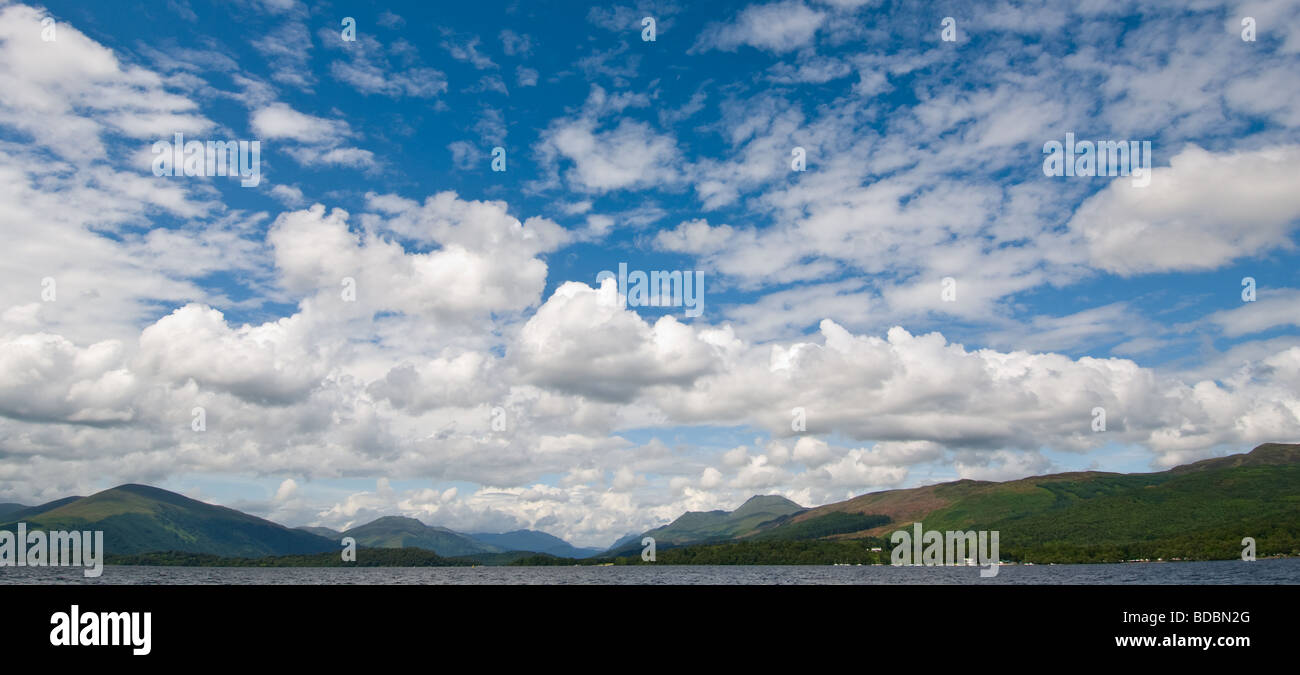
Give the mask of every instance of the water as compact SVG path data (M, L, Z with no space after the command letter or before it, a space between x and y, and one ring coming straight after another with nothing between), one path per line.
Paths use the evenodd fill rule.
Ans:
M847 584L1046 584L1050 585L1183 584L1300 584L1300 557L1249 562L1233 561L1066 565L1002 566L996 578L981 578L976 567L808 566L673 566L663 565L590 567L364 568L225 568L106 566L98 579L85 579L80 568L0 568L0 584L99 584L250 585L389 584L445 585L450 584L648 585Z

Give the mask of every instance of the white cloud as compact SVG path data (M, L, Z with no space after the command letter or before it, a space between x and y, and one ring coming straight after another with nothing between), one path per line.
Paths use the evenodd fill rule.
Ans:
M283 103L274 103L254 111L249 122L253 130L259 137L267 139L287 139L310 144L333 144L351 135L348 125L343 122L314 116L300 112Z
M637 397L643 387L665 384L687 384L711 368L721 344L720 335L713 332L702 335L670 316L664 316L651 325L632 312L618 307L616 284L607 279L598 290L577 282L565 283L541 306L522 329L517 350L513 355L519 360L524 375L529 381L568 392L610 401L627 402Z
M421 65L414 46L401 39L393 41L385 52L385 46L373 35L362 33L356 41L344 43L337 40L337 31L322 29L321 36L326 43L347 56L348 60L336 60L330 63L330 73L336 79L367 95L378 94L395 99L404 96L419 98L434 98L448 90L448 79L442 71ZM393 65L394 59L401 65Z
M541 260L529 257L529 250L488 247L488 241L478 241L469 230L452 230L457 235L443 240L443 248L423 254L408 254L400 245L371 234L355 234L347 228L348 213L336 209L328 215L319 203L307 210L286 213L277 218L268 235L283 282L291 292L320 296L338 308L345 278L355 280L357 306L369 312L396 311L427 317L485 316L493 312L519 311L537 302L545 281L547 266ZM517 225L515 240L526 243L532 231Z
M539 74L537 70L523 66L519 66L516 70L516 78L520 87L527 87L536 86L539 78Z
M828 444L823 440L813 437L802 437L796 442L793 453L793 459L811 468L816 468L822 466L832 459L833 455Z
M88 423L129 421L136 415L132 405L138 385L136 377L123 366L123 347L118 341L103 341L81 349L60 336L38 333L0 339L0 415L18 419Z
M302 399L319 383L326 371L321 355L310 349L310 332L301 315L257 326L230 327L219 310L192 304L178 309L141 332L137 368L158 375L180 386L192 379L202 387L225 391L252 402L282 403Z
M1281 326L1300 326L1300 290L1287 288L1277 289L1256 289L1256 300L1243 303L1240 307L1214 312L1204 319L1218 326L1223 334L1233 338L1256 333Z
M272 195L288 207L297 207L303 205L306 201L303 193L301 189L295 186L279 184L274 186L271 191Z
M14 4L0 9L0 124L11 126L67 161L80 163L105 157L107 136L121 135L136 139L170 138L173 133L197 134L213 126L199 111L196 102L170 92L156 73L122 63L113 51L92 40L65 21L58 24L57 42L45 42L41 38L44 14L31 7Z
M647 123L625 119L613 128L600 131L594 119L584 118L554 124L544 135L538 151L546 162L553 164L562 159L572 164L565 174L569 184L579 190L598 193L614 190L654 187L677 182L680 178L676 167L679 154L672 136L656 133Z
M730 23L709 25L703 31L692 50L701 51L712 49L732 51L744 45L779 53L787 52L804 46L812 42L818 30L826 20L826 13L811 8L798 0L787 0L783 2L748 6Z
M450 36L442 42L443 46L455 60L469 63L475 68L480 70L484 69L497 68L496 64L488 57L477 50L481 41L479 37L473 36L461 39Z
M262 139L294 141L300 145L289 145L285 151L303 166L335 165L363 169L373 167L376 163L373 152L355 147L339 147L343 142L354 135L347 123L302 113L283 103L275 102L252 111L250 124L254 132Z
M688 510L734 508L755 492L779 493L809 505L857 493L960 476L1011 479L1117 445L1159 467L1290 437L1300 421L1295 289L1278 288L1299 208L1286 180L1295 173L1299 124L1290 12L1264 7L1260 43L1243 44L1217 11L1143 13L1140 31L1085 3L1069 14L1071 40L1064 44L1060 11L1004 2L960 30L982 31L980 53L924 48L898 13L875 22L850 12L865 2L775 2L706 26L691 59L738 59L727 50L763 61L753 82L688 81L689 71L646 68L640 17L655 15L662 43L674 15L670 4L640 2L587 13L592 23L618 32L572 53L547 79L599 81L584 102L489 107L464 95L539 85L521 62L545 45L520 33L496 33L507 59L500 68L472 37L445 36L466 78L445 101L434 101L427 115L395 112L389 99L448 95L443 72L421 65L419 47L382 28L363 32L355 44L325 25L290 54L307 10L295 2L268 6L278 24L272 33L251 37L273 63L266 81L209 46L154 49L140 44L116 53L61 22L57 51L40 41L39 12L0 7L0 224L8 251L0 274L0 500L28 503L101 488L104 480L166 483L190 475L257 476L256 507L275 517L340 526L396 512L463 529L541 528L584 544L659 525ZM392 188L310 183L275 164L287 179L225 204L226 183L148 175L148 140L246 128L305 167L353 166ZM594 242L610 254L653 245L661 256L707 271L713 312L689 322L620 308L584 274ZM389 174L377 152L356 146L366 138L399 141L449 119L446 146L456 167L484 169L480 153L510 135L511 147L535 147L538 175L517 198L509 182L398 194L426 183L424 173ZM1154 140L1158 158L1192 140L1142 195L1125 184L1043 180L1038 148L1065 129ZM1108 275L1215 269L1244 259L1262 261L1258 303L1116 294ZM363 98L366 126L337 110L286 105L276 88L315 88L313 37L331 54L328 72ZM1202 359L1149 368L1144 361L1096 357L1105 345L1162 364L1164 346L1203 344ZM571 229L539 216L511 215L537 198ZM371 491L329 481L388 476ZM958 302L940 297L939 279L958 279ZM807 150L808 171L789 168L793 146ZM1093 433L1092 408L1107 409L1108 431ZM207 410L208 432L193 432L190 410ZM807 410L805 433L790 430L793 406ZM46 278L57 281L57 301L42 298ZM938 25L914 19L935 42Z
M530 56L532 49L532 42L531 37L526 34L521 34L509 29L503 29L499 34L503 50L508 56Z
M338 166L362 169L374 167L377 163L373 152L355 147L336 147L302 146L286 148L286 152L300 164L304 166Z
M1125 275L1176 270L1210 270L1234 260L1279 247L1290 247L1290 234L1300 223L1300 191L1296 191L1293 178L1300 170L1300 146L1294 145L1216 154L1191 145L1170 159L1170 166L1153 169L1149 187L1133 187L1127 178L1117 179L1081 205L1070 222L1070 228L1084 238L1093 266Z
M310 67L310 60L312 45L311 34L305 23L297 18L291 18L280 23L272 30L265 35L254 38L251 42L255 49L264 56L272 73L271 77L275 81L310 92L316 81Z

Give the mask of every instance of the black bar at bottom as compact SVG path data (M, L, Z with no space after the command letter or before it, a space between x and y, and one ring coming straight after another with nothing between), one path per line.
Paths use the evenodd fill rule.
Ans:
M841 656L869 671L902 660L938 666L1022 665L1038 671L1073 670L1081 665L1145 662L1246 663L1263 656L1286 656L1296 644L1298 586L854 586L850 587L508 586L0 586L0 630L7 653L21 652L53 665L66 659L112 661L151 666L285 664L395 663L389 659L405 657L430 665L496 669L511 664L581 669L662 669L687 663L750 664L770 669L781 663L824 669L828 658ZM106 612L150 612L149 654L134 655L132 646L51 645L57 612L70 615L74 604L82 621ZM1117 640L1146 640L1152 636L1155 644L1119 646ZM1210 647L1187 642L1209 637Z

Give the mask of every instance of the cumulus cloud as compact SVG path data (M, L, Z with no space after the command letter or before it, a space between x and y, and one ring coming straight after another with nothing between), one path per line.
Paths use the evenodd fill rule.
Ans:
M546 277L546 263L529 256L527 248L509 250L498 241L496 247L470 245L490 243L477 238L484 233L460 229L437 250L426 253L407 253L402 246L373 234L352 232L347 224L348 214L338 208L327 214L323 205L317 204L309 209L282 214L267 233L284 285L293 292L312 294L320 291L338 299L349 278L355 283L357 302L370 311L398 311L429 317L467 316L521 310L537 302ZM531 232L519 227L516 236L522 242Z
M524 326L515 355L527 380L565 391L613 401L626 402L636 397L644 387L665 384L686 384L711 369L717 355L726 345L726 338L720 331L707 331L701 334L670 316L664 316L651 325L633 312L620 308L616 281L607 279L598 290L576 281L562 284Z
M58 25L57 42L46 42L41 39L44 14L24 5L12 4L0 9L0 100L0 123L11 127L68 161L81 162L105 157L107 135L121 135L136 139L170 138L173 133L195 134L212 127L213 123L200 113L196 102L169 90L160 76L142 68L122 63L115 53L66 23Z
M307 35L304 7L280 1L258 5L276 23L248 40L268 64L262 71L207 47L112 49L61 21L57 48L40 40L40 11L10 3L0 15L0 221L7 243L0 285L0 500L33 503L133 480L194 490L182 476L244 476L248 499L211 498L290 522L344 527L394 512L465 530L539 529L594 546L664 523L689 510L733 509L760 491L814 505L868 491L957 478L996 480L1111 461L1167 466L1294 435L1300 416L1295 291L1276 275L1294 259L1297 102L1293 11L1256 5L1261 41L1243 44L1224 11L1152 6L1131 22L1087 4L1065 10L1000 3L964 24L980 50L935 49L938 24L887 5L851 0L757 3L703 26L686 56L639 43L640 17L653 15L662 41L680 18L675 4L642 2L587 11L588 24L617 33L543 69L534 59L567 37L498 26L489 41L447 31L431 48L467 78L453 89L418 46L396 37L402 19L390 14L346 45L332 26ZM210 132L261 138L276 182L234 198L224 182L150 176L149 141ZM1039 148L1063 131L1153 140L1157 167L1145 191L1122 181L1044 179ZM708 273L709 314L691 319L623 306L612 283L593 288L590 273L632 256ZM473 169L509 133L511 147L533 148L503 175L410 171L378 159L427 160L394 140L433 133L434 165ZM302 107L323 76L352 89L365 106ZM1227 287L1197 295L1166 290L1203 270L1231 271ZM744 57L756 77L720 83L701 78L709 66ZM361 167L360 184L313 181L319 167ZM586 100L550 100L576 78L590 80ZM515 104L486 106L477 95L506 89L518 82ZM1258 302L1237 303L1239 277L1258 276ZM1154 287L1117 278L1166 273ZM191 429L193 408L206 410L207 432ZM805 172L790 166L793 147L806 151ZM804 408L807 429L792 429L791 409ZM1107 431L1092 431L1095 408L1105 409ZM956 280L954 302L940 295L945 278ZM436 99L415 113L405 98Z
M1237 152L1212 153L1191 144L1170 159L1170 166L1154 168L1148 187L1135 187L1125 179L1117 180L1083 203L1070 221L1070 228L1084 237L1093 266L1121 274L1212 269L1229 262L1275 248L1291 246L1290 235L1300 222L1300 192L1295 190L1293 176L1300 171L1300 146L1292 145Z
M611 128L601 129L593 118L583 118L558 123L545 133L538 151L545 161L554 164L562 160L570 163L565 175L570 185L577 189L597 193L623 189L651 187L677 182L680 178L675 166L678 155L675 141L668 135L655 132L647 123L625 119Z
M300 316L257 326L230 327L220 311L197 305L186 305L148 327L140 335L139 367L177 383L193 380L204 387L226 391L253 402L281 403L303 398L324 374L322 362L309 348L309 337Z
M80 348L60 336L38 333L0 339L0 415L17 419L82 423L128 422L134 417L133 400L139 384L135 375L123 367L123 346L117 341L104 341Z

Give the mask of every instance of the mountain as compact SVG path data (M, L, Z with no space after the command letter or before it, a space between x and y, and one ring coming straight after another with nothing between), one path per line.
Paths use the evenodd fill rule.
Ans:
M395 516L387 516L343 532L339 536L354 538L360 547L387 548L417 547L433 551L442 557L449 557L473 554L502 552L501 548L478 541L467 535L445 528L429 526L414 518Z
M864 536L886 533L916 521L923 521L928 529L930 525L959 527L1022 520L1046 513L1065 514L1113 503L1142 504L1164 513L1176 495L1179 503L1189 500L1214 505L1212 510L1222 515L1224 505L1236 512L1241 510L1221 502L1234 492L1233 484L1243 478L1253 482L1291 476L1300 470L1300 444L1264 444L1247 453L1206 460L1156 473L1123 474L1104 472L1073 472L1032 477L1004 482L962 480L916 488L872 493L812 509L788 519L792 524L836 512L883 515L891 518L891 524L862 530L856 534ZM1284 492L1300 492L1300 482L1289 484L1274 485ZM1264 511L1275 512L1276 508L1261 504ZM1191 487L1204 488L1201 493L1192 493ZM1149 495L1160 495L1163 499L1149 499Z
M335 542L309 533L296 530L228 508L208 504L168 491L143 485L127 484L81 498L67 498L58 506L30 515L20 512L6 516L0 528L15 532L18 521L26 522L29 529L58 530L104 530L105 551L115 554L129 554L153 551L175 551L246 557L314 553L339 550Z
M344 532L322 527L290 528L231 509L208 504L155 487L127 484L84 497L69 497L32 507L19 504L0 504L0 529L16 531L18 522L25 522L30 530L104 530L106 552L116 555L167 552L235 557L254 557L334 553L340 550L339 542L344 536L354 537L360 547L383 548L422 548L444 557L478 555L494 561L518 558L509 552L545 553L559 557L588 557L598 550L578 548L546 533L523 530L502 534L482 534L477 538L445 528L429 526L413 518L387 516Z
M1178 474L1199 471L1247 466L1280 466L1300 463L1300 444L1264 443L1248 453L1228 455L1228 456L1208 459L1172 468L1168 472Z
M885 547L888 534L921 521L926 530L998 530L1004 557L1017 560L1084 562L1163 557L1238 558L1242 537L1255 537L1259 554L1300 553L1300 444L1268 443L1246 453L1211 459L1152 473L1069 472L1002 482L963 480L915 488L876 492L808 510L780 496L754 496L735 511L688 512L665 526L619 540L606 555L636 556L643 536L654 536L667 561L675 556L706 564L754 561L812 563L853 559L868 547ZM529 555L559 563L590 554L546 533L524 530L501 534L467 535L402 517L385 517L340 533L326 528L290 528L231 509L204 503L159 488L125 484L87 497L70 497L34 507L11 504L0 506L0 529L14 531L18 522L26 522L31 530L104 530L107 552L120 555L170 551L185 556L255 557L338 553L340 537L353 536L361 547L427 549L441 558L464 557L446 564L505 564Z
M564 558L588 558L603 551L598 548L582 548L573 546L563 539L543 532L531 530L518 530L510 532L497 534L487 533L476 533L468 535L479 541L504 551L522 551L544 553Z
M36 506L26 507L19 505L14 505L21 507L7 513L0 507L0 522L19 521L36 516L64 505L84 498L80 496L73 496L59 499Z
M607 550L611 551L624 549L630 546L634 542L639 543L642 539L643 535L639 533L634 532L623 536L616 540Z
M752 533L764 524L785 519L806 509L780 495L753 496L734 511L717 510L704 512L687 512L667 525L650 530L610 549L605 555L621 556L640 551L642 537L649 536L655 539L656 548L678 546L726 540Z
M294 529L296 529L329 539L336 541L340 540L342 536L342 532L325 527L301 526Z
M1300 540L1300 444L1267 444L1247 453L1206 460L1154 473L1071 472L1000 482L961 480L929 486L872 493L796 513L734 536L731 541L761 541L765 539L858 539L884 536L920 521L926 530L999 530L1002 548L1038 560L1079 560L1124 559L1125 551L1166 551L1171 558L1183 551L1211 552L1216 556L1232 557L1244 535L1258 538L1263 552L1266 538L1280 551Z

